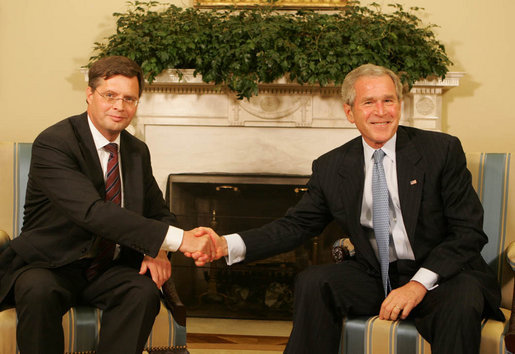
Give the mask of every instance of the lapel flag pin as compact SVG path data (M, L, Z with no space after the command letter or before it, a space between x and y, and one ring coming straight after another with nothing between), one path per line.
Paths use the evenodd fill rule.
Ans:
M410 185L414 185L417 184L417 180L415 179L416 180L411 180L410 183Z

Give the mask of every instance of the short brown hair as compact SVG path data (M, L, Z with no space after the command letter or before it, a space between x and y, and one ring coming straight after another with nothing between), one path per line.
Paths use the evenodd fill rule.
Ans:
M401 81L397 75L392 71L384 67L371 64L364 64L353 70L347 74L342 85L341 93L344 103L353 106L356 94L354 85L359 78L367 76L381 76L386 75L390 77L395 85L397 97L401 101L403 97L403 86Z
M141 96L144 86L144 79L142 71L139 65L129 58L122 56L108 56L100 59L93 63L89 69L88 77L90 82L88 84L94 91L100 83L100 79L108 79L116 75L121 75L130 78L137 77L139 85L139 96Z

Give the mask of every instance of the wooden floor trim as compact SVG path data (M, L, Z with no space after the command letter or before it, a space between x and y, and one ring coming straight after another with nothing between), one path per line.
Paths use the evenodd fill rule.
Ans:
M238 335L216 334L192 333L187 333L187 347L193 349L213 349L252 350L275 351L283 351L289 338L287 337L272 336Z

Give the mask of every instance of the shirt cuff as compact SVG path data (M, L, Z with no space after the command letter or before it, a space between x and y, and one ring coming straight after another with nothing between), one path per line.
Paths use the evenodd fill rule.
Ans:
M438 286L437 281L438 283L439 278L438 274L425 268L420 268L415 275L410 279L420 283L429 291L434 289Z
M182 243L183 239L184 230L181 229L173 226L169 226L169 228L164 240L163 245L162 243L161 249L168 251L175 252L177 251Z
M239 234L231 234L223 236L227 242L228 250L228 254L225 258L228 266L242 261L245 259L246 249L245 243Z

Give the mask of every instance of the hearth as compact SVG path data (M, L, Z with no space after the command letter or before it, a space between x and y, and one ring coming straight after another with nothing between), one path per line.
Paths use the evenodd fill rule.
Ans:
M204 267L197 268L192 260L179 253L174 254L172 259L174 280L181 299L187 307L188 316L203 317L258 319L291 319L293 300L293 285L296 274L309 265L330 262L330 247L337 238L341 237L341 233L335 225L331 225L320 235L315 237L296 249L267 259L247 264L239 264L228 267L223 259L214 262ZM210 226L221 235L237 232L260 226L281 216L302 197L308 177L296 175L175 174L170 176L167 188L167 201L171 209L177 216L180 226L185 229L191 229L198 226Z

